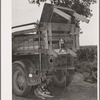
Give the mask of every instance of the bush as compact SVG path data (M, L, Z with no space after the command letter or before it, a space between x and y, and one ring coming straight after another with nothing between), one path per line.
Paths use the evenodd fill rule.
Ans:
M78 50L77 55L77 59L79 62L86 61L90 61L90 62L94 61L97 57L97 47L93 46L83 46L79 49L81 50Z

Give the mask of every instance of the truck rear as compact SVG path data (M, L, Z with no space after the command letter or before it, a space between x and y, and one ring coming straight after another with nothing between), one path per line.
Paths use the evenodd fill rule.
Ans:
M13 76L13 90L16 95L23 96L29 93L32 87L44 86L42 85L44 84L49 85L50 81L51 82L56 86L61 87L67 86L70 82L70 76L69 71L73 71L75 59L77 55L77 51L79 48L79 33L80 29L77 23L77 18L83 21L87 22L89 21L72 10L68 8L56 6L49 4L45 4L43 10L40 21L39 23L32 23L13 27L12 40L12 60L13 66L12 64ZM31 27L27 29L26 27Z

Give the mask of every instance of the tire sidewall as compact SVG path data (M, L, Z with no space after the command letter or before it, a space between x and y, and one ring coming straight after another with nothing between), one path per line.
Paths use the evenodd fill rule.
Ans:
M12 89L15 94L19 96L26 96L30 90L31 88L32 87L28 86L27 81L26 73L24 69L24 65L25 67L24 63L23 63L19 61L20 62L15 62L13 63L12 74ZM14 83L16 82L13 82L17 80L13 78L17 78L18 77L13 74L16 74L17 71L22 72L24 74L25 88L22 92L18 91L15 87L14 85L16 85ZM17 67L17 65L18 65L18 66Z
M65 75L63 76L61 81L58 81L56 77L56 76L52 78L53 84L58 87L67 87L68 86L70 82L69 75L68 71L64 71Z

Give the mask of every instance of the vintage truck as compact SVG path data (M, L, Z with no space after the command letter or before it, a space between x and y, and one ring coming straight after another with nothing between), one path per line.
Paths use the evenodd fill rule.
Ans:
M66 86L65 87L69 84L70 79L69 81L70 76L69 71L73 70L74 68L74 60L77 56L77 51L79 48L79 39L80 29L77 23L79 20L83 21L87 23L90 21L77 13L71 9L64 7L57 6L50 4L45 4L44 6L40 21L36 23L30 23L22 25L12 27L12 82L13 86L12 88L14 93L19 96L23 96L27 95L30 91L32 87L36 87L45 83L46 83L48 86L51 81L55 86L62 87Z

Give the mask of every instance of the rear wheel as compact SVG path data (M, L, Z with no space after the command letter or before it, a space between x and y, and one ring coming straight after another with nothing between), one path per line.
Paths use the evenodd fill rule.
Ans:
M28 87L26 75L24 69L22 68L26 65L24 63L20 61L15 61L17 62L13 63L13 72L12 76L13 74L12 78L12 82L13 88L12 88L14 93L19 96L24 96L28 94L30 92L31 88L29 85Z
M54 84L54 85L58 87L67 87L69 85L70 81L69 75L68 71L59 70L57 71L56 72L55 78L54 76L52 80Z

